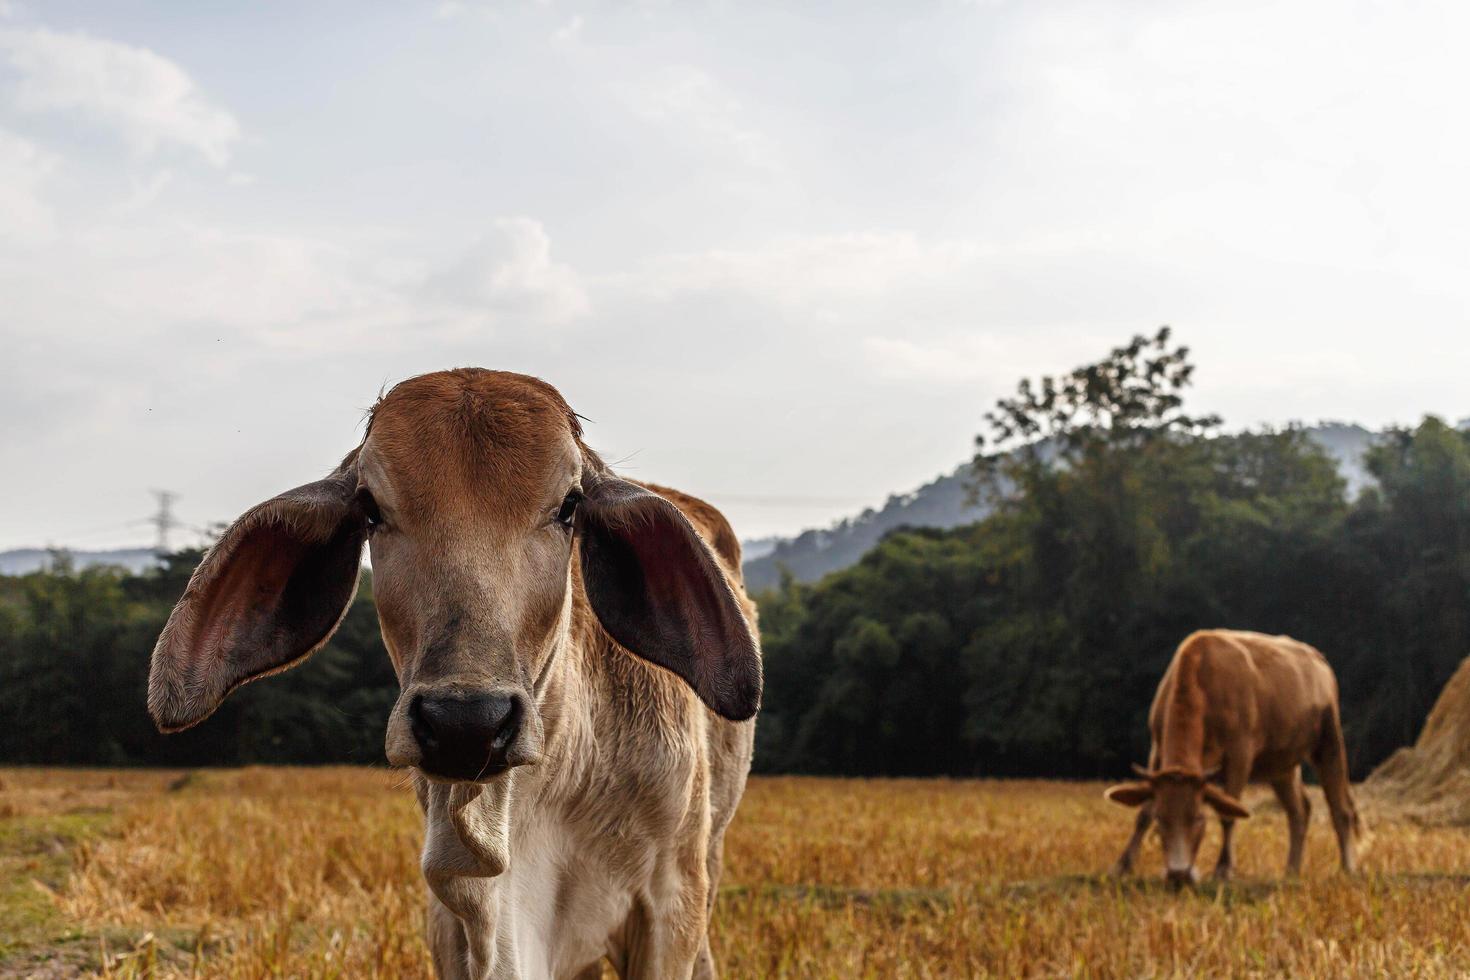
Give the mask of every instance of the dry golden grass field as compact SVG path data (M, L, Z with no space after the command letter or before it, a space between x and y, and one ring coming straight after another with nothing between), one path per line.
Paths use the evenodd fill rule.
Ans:
M1322 801L1317 795L1305 873L1299 882L1278 879L1287 839L1284 819L1262 793L1249 795L1257 815L1238 831L1239 881L1174 895L1157 883L1158 846L1151 840L1141 878L1118 882L1103 875L1129 832L1131 814L1102 800L1100 784L754 778L727 841L727 866L713 930L716 957L727 977L1200 976L1470 976L1470 830L1420 827L1366 807L1375 831L1360 877L1340 876ZM400 774L355 769L248 769L194 773L0 770L0 976L425 977L430 967L421 935L418 814ZM1205 845L1211 862L1219 831L1213 827Z

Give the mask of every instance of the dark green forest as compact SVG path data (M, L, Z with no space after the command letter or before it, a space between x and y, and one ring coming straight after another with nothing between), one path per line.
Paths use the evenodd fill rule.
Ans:
M1374 484L1351 501L1332 461L1296 428L1223 434L1219 418L1190 415L1184 402L1194 365L1165 329L1066 375L1025 383L981 417L973 491L993 508L985 521L952 530L899 530L852 566L809 585L789 581L758 596L768 684L758 731L756 766L760 771L874 775L1113 776L1147 755L1145 716L1158 679L1178 642L1194 629L1219 626L1288 633L1322 648L1338 674L1353 769L1358 776L1416 735L1442 685L1470 650L1470 435L1429 416L1413 429L1391 430L1368 454ZM143 707L149 653L198 556L179 553L148 574L65 566L0 582L0 763L190 766L265 763L382 762L382 732L397 686L377 631L369 575L338 635L303 668L239 691L197 730L166 738L154 732Z

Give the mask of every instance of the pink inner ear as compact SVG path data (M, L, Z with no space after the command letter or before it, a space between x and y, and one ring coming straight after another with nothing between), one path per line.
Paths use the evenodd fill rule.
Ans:
M190 645L191 660L209 662L219 658L221 650L237 649L242 643L248 643L250 627L270 618L279 605L287 584L304 551L300 541L276 527L264 527L257 530L238 545L223 572L214 579L198 610L199 632ZM246 671L253 670L250 664L239 664Z
M308 656L334 632L355 592L365 531L349 504L355 478L341 472L325 480L301 486L253 508L232 525L200 565L165 626L153 653L149 685L149 711L162 731L178 731L198 723L211 714L227 694L242 683L287 669Z
M621 481L611 481L589 492L581 549L583 579L591 605L605 631L628 651L679 674L708 706L726 718L741 721L754 715L759 705L761 674L758 648L729 583L714 557L685 515L669 500Z

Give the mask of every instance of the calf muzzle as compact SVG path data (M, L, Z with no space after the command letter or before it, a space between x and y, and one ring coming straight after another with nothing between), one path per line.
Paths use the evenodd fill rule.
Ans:
M411 732L420 749L419 767L428 775L454 781L478 781L499 775L510 767L510 751L520 733L525 712L521 695L512 692L468 693L457 692L439 695L426 693L415 696L409 706L408 717Z
M1194 885L1198 879L1193 868L1182 870L1167 870L1165 874L1165 881L1170 888L1175 890Z

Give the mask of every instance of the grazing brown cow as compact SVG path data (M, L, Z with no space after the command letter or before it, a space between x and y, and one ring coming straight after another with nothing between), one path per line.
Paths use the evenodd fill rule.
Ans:
M1311 806L1301 780L1301 762L1310 760L1318 773L1339 843L1343 869L1354 870L1354 838L1362 831L1350 789L1335 676L1320 651L1288 637L1229 630L1210 630L1193 633L1179 647L1158 688L1149 716L1152 745L1148 769L1134 767L1144 781L1110 787L1106 798L1123 805L1140 807L1134 832L1114 870L1128 874L1151 821L1158 820L1169 882L1176 885L1197 880L1194 864L1205 829L1204 804L1216 809L1224 838L1214 876L1227 879L1233 869L1232 834L1235 820L1250 816L1238 799L1249 781L1270 783L1287 814L1290 830L1287 873L1298 874Z
M718 510L683 493L618 479L582 442L578 419L554 388L535 378L474 368L419 376L396 386L374 407L363 441L330 476L260 504L233 524L201 563L165 628L153 655L148 707L162 731L177 731L203 721L235 686L293 667L329 639L356 590L363 544L369 545L381 631L402 687L386 729L389 763L411 768L426 827L421 869L429 886L428 941L442 978L596 977L604 955L624 978L712 977L707 931L721 868L722 840L747 781L762 674L752 606L741 587L739 542Z

